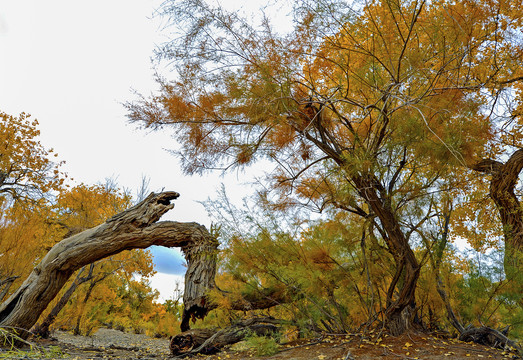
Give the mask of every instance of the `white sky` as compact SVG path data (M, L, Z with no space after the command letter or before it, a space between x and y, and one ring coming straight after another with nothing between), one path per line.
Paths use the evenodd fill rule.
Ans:
M89 1L67 0L0 0L0 109L13 116L25 111L39 120L42 144L48 148L53 148L66 163L63 169L79 183L94 184L110 177L116 178L121 187L137 190L143 175L150 177L150 190L173 190L182 194L175 207L166 217L178 221L196 221L209 227L210 221L203 206L196 202L214 196L221 182L227 183L227 188L244 181L234 174L224 179L217 174L200 177L184 177L179 169L177 160L164 150L175 146L167 133L146 133L126 123L126 112L121 103L133 99L131 88L147 94L155 89L150 60L155 45L162 42L158 22L150 18L159 0L93 0ZM160 274L152 280L152 285L160 290L161 300L171 297L176 282L181 276ZM233 192L240 199L243 190Z

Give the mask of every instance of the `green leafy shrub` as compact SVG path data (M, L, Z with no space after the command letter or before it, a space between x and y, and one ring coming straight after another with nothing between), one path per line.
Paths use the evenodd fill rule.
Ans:
M263 336L259 336L253 333L245 338L245 342L246 346L250 349L256 349L256 356L270 356L275 354L279 352L279 348L276 339L269 337Z

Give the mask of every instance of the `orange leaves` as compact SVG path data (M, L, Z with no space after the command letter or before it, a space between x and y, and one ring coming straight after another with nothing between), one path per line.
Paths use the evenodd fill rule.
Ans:
M65 232L51 220L54 215L53 210L49 201L52 197L52 193L61 190L65 176L59 169L61 163L55 163L50 159L53 154L53 150L44 148L37 139L39 135L38 122L23 113L16 117L0 112L0 281L11 276L21 276L15 286L31 271L32 267L46 253L46 248L53 245Z
M182 122L185 120L189 120L198 121L204 119L213 119L217 120L218 109L220 109L226 100L226 96L220 92L216 91L217 92L205 93L200 94L194 101L189 100L184 94L170 93L169 97L163 97L163 103L173 122Z
M55 163L49 159L54 154L52 149L46 150L37 139L39 132L37 128L38 121L30 119L29 115L23 113L16 117L0 112L0 199L6 196L19 200L36 200L44 197L47 192L59 190L62 185L65 175L58 170L61 163Z
M314 10L304 5L296 10L297 26L294 32L285 37L276 35L265 23L258 29L236 15L227 17L227 28L215 15L228 13L224 9L202 10L196 3L190 6L207 14L201 18L195 15L193 27L199 31L176 40L161 55L174 62L180 72L177 82L163 84L162 94L147 105L132 107L131 119L147 122L159 115L164 124L175 125L177 138L182 144L181 156L187 172L196 172L200 168L228 168L232 165L248 165L259 155L290 161L298 171L316 159L310 150L293 157L287 156L302 141L339 162L341 153L355 150L355 157L364 156L360 163L376 157L384 148L407 147L412 154L430 154L438 170L448 162L466 164L492 142L494 121L486 116L486 88L494 94L501 81L521 73L515 62L522 50L514 38L521 19L521 9L514 0L452 1L441 0L430 2L384 0L367 2L363 7L345 13L334 5ZM211 35L219 28L219 35ZM364 168L373 169L368 163Z
M0 281L11 276L20 276L13 285L11 290L15 290L32 270L34 265L46 254L47 250L59 240L64 233L60 227L49 223L49 219L53 216L52 210L41 201L37 205L30 208L26 206L16 204L10 207L0 205Z
M295 186L294 191L300 196L304 198L313 200L315 199L319 199L327 194L335 192L335 186L326 179L311 177L307 178L303 177Z
M374 131L382 131L383 126L403 129L398 136L402 137L407 127L401 125L405 117L418 123L416 127L424 133L423 137L409 137L416 142L411 147L421 146L423 153L430 153L431 146L436 148L435 159L440 158L446 161L458 158L462 165L478 154L491 139L492 133L490 119L485 117L482 107L488 100L481 95L480 88L496 77L507 78L501 74L505 69L515 71L508 48L513 52L518 50L515 42L501 44L510 33L505 23L517 24L519 10L512 4L472 2L448 3L444 1L417 6L415 2L380 1L368 4L353 21L344 24L336 35L325 37L313 65L304 65L304 71L310 89L324 97L346 100L337 106L342 115L354 119L354 124L362 124L369 115L374 119ZM503 71L499 64L495 69L491 60L504 61Z
M276 151L280 150L287 146L295 141L296 137L296 132L294 128L288 124L282 121L278 121L273 127L268 135L267 139L274 147Z
M499 245L499 240L502 235L502 228L498 213L493 202L485 195L488 193L487 184L482 184L478 181L473 182L474 189L469 194L457 207L454 212L453 219L453 233L455 237L465 239L470 246L477 251L482 252L490 248L497 248Z
M312 262L316 266L321 270L330 271L335 268L335 264L331 256L326 249L318 247L310 250L307 256Z
M73 188L61 192L57 198L57 203L58 213L61 219L60 221L70 229L76 229L80 231L99 225L107 219L131 206L131 199L129 195L122 192L118 189L108 186L96 185L90 186L82 184Z
M377 0L349 9L336 7L340 2L314 2L296 6L297 29L286 36L278 36L267 27L257 28L235 14L227 19L227 29L220 23L209 24L224 10L187 21L201 32L174 42L185 58L161 54L177 63L180 80L160 94L164 101L157 109L175 128L185 168L193 172L199 169L250 165L259 156L270 159L278 166L265 190L269 199L277 191L281 201L270 210L288 210L299 203L336 219L338 209L358 218L345 222L353 228L343 232L330 223L323 223L313 239L302 233L297 237L253 224L253 237L236 236L225 251L228 270L235 275L225 280L252 285L286 281L321 300L325 308L337 303L324 304L340 295L329 282L334 279L355 291L342 296L350 305L359 304L357 312L371 315L397 299L395 294L414 294L415 284L407 285L402 259L408 259L411 268L422 266L433 247L429 235L442 233L439 208L451 197L462 202L453 215L449 236L465 236L478 250L492 245L499 232L499 223L490 207L478 201L466 168L483 154L499 156L507 145L522 146L521 34L522 9L516 0L415 1ZM429 307L439 302L437 293L423 292ZM435 281L422 269L422 280L428 289ZM474 184L485 197L485 185ZM458 266L463 264L453 257L452 262ZM218 37L212 30L220 29Z
M252 160L253 150L251 146L245 145L241 145L237 154L237 163L241 165L244 165L248 163Z
M180 121L186 118L190 117L194 110L184 98L176 94L172 94L169 98L164 99L164 105L170 116L174 121Z

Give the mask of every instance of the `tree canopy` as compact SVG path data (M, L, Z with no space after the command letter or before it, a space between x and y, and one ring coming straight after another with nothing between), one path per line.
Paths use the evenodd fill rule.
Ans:
M390 0L355 2L335 1L301 1L294 4L289 15L294 26L288 33L281 33L266 15L256 24L237 13L196 0L165 2L162 13L175 28L171 40L157 50L158 58L169 63L173 72L173 79L159 78L160 92L127 104L129 120L153 129L171 129L181 147L178 153L185 171L190 174L216 169L226 170L249 165L266 158L274 163L274 170L268 172L265 196L281 209L302 204L320 211L331 209L352 214L368 225L361 229L363 240L372 235L392 258L383 311L387 325L394 334L407 330L415 317L416 290L422 266L438 242L446 214L479 196L486 196L489 184L483 177L480 164L487 159L500 161L521 147L522 36L522 10L518 1L398 1ZM516 249L506 253L518 267L522 240L511 241L510 235L504 239ZM478 221L489 235L495 231L496 224L485 224L482 218L469 219L466 228ZM450 217L450 230L459 229L465 215ZM499 229L506 224L496 219ZM520 172L515 171L514 187ZM484 201L476 207L486 209Z

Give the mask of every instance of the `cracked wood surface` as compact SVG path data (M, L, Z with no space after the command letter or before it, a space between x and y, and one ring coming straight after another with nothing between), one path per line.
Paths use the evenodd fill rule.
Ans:
M100 225L65 239L54 246L34 269L17 291L0 305L0 326L9 327L16 329L30 329L47 306L51 302L73 273L83 266L125 250L137 248L146 248L152 245L181 248L185 255L188 267L185 279L185 287L184 302L188 310L184 317L188 318L205 316L208 310L206 306L206 292L213 286L216 264L215 255L218 245L217 240L212 237L204 226L194 223L183 223L171 221L158 221L162 215L174 207L170 202L180 195L175 192L163 192L158 194L152 193L140 203L116 215ZM30 334L24 330L21 334L24 338ZM194 304L198 304L197 314L194 314Z

